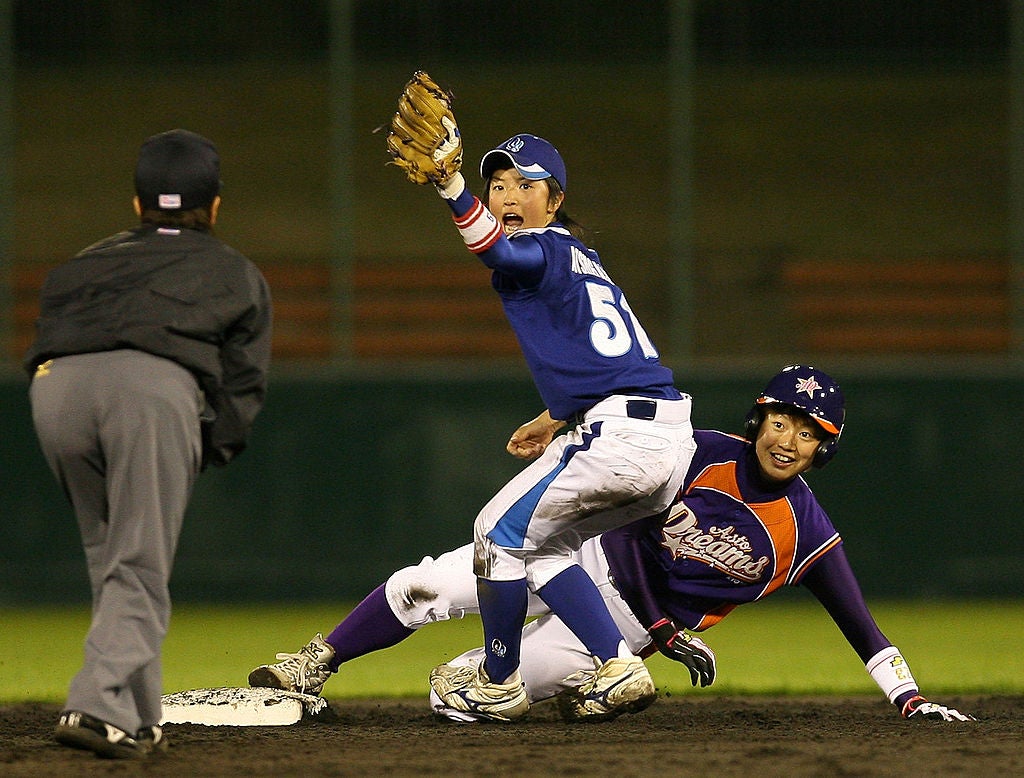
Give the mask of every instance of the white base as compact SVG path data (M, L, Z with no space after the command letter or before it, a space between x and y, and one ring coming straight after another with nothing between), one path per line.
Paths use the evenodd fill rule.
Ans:
M213 726L267 726L295 724L304 718L313 718L329 708L327 701L316 696L266 688L236 688L223 687L217 688L188 690L162 696L162 724L178 724L189 723Z

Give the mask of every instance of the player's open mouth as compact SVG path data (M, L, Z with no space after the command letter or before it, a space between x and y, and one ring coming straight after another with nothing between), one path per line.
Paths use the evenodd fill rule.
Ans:
M771 458L781 465L786 466L793 464L795 461L795 459L791 457L773 452L770 454Z
M502 218L503 227L506 233L514 232L523 226L523 218L516 214L505 214Z

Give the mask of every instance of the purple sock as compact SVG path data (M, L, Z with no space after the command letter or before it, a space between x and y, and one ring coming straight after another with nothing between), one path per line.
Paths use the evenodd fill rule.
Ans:
M527 613L528 595L526 580L496 581L478 578L477 589L485 642L485 670L489 678L496 683L502 683L517 670L520 662L521 633Z
M413 634L414 630L407 627L397 619L387 601L385 594L385 584L381 584L372 592L326 637L325 641L334 648L336 653L330 664L331 670L336 671L341 663L372 652L393 646Z
M558 575L541 588L537 593L559 619L575 634L591 653L603 662L617 655L619 642L623 639L620 631L615 624L599 591L590 576L579 565L573 565Z

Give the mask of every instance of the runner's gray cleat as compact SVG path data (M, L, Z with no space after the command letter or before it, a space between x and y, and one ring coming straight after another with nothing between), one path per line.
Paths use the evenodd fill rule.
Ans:
M248 682L251 687L276 689L313 695L319 695L324 685L333 673L329 665L335 654L334 649L324 641L322 634L318 633L313 639L296 653L277 653L276 658L281 661L274 664L260 666L251 671L248 677Z

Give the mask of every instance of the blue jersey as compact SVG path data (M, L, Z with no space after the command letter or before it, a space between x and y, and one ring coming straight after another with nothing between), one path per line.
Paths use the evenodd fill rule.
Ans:
M509 239L513 249L522 241L536 241L544 255L544 271L538 282L526 286L502 268L495 268L491 283L501 298L508 319L516 335L539 392L553 418L565 420L612 395L625 394L677 400L681 396L673 384L673 373L659 362L658 352L631 310L620 288L613 282L601 264L598 254L571 235L564 226L554 223L543 228L520 230Z
M612 575L624 598L646 627L665 614L679 626L700 631L718 622L736 606L761 599L782 586L796 584L818 561L842 543L839 534L801 476L780 487L766 486L760 478L751 442L719 432L696 430L697 447L677 502L665 514L605 533L602 540Z

